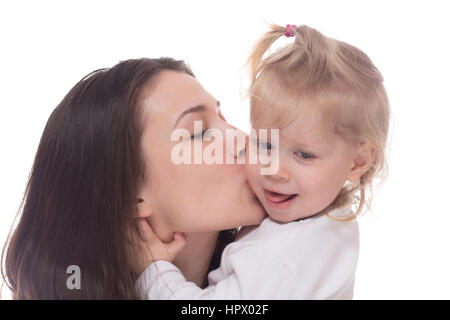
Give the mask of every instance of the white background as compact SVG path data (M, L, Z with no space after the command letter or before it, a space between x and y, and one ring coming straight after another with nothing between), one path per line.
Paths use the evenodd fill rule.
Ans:
M240 97L246 82L243 64L254 42L266 29L265 21L281 24L306 24L317 29L326 35L355 45L368 54L383 74L393 113L390 143L388 150L389 179L376 191L372 211L360 219L361 249L354 299L450 299L450 211L447 203L449 196L449 127L450 105L448 97L450 68L449 2L445 1L264 1L172 1L1 1L0 9L0 241L2 245L19 206L42 131L51 112L72 86L87 73L102 67L110 67L122 60L132 58L170 56L186 60L204 87L220 100L227 121L248 132L248 102ZM10 297L4 289L3 298ZM280 44L291 39L279 39Z

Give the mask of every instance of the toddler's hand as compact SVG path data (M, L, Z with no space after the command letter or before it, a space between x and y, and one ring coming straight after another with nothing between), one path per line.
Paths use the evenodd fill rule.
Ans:
M183 234L179 232L174 232L174 239L169 243L163 243L153 231L147 219L145 218L135 218L136 227L132 228L129 241L132 247L130 251L132 254L132 262L134 271L140 275L152 262L160 260L164 260L172 262L185 245L185 238Z

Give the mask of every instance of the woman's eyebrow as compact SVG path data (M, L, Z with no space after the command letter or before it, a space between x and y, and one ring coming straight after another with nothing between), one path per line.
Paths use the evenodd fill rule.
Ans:
M174 128L180 120L186 115L190 113L199 112L205 111L206 109L207 108L203 105L199 105L192 107L182 112L181 114L176 121L174 125Z
M190 113L198 112L202 112L206 110L206 106L202 104L190 108L183 111L176 121L173 127L175 127L182 118L186 115ZM217 106L220 107L220 101L217 100Z

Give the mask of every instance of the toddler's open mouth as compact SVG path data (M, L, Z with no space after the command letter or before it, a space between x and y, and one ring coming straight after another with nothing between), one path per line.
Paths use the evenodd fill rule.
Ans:
M276 208L277 209L282 209L286 208L297 198L298 194L285 194L272 191L264 189L264 192L267 203L272 207Z

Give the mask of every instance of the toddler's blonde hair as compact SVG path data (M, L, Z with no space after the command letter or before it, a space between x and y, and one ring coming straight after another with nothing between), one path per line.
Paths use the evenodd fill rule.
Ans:
M290 125L306 107L318 109L324 124L334 133L357 147L362 142L371 142L375 148L375 158L372 167L360 177L359 183L344 185L334 200L324 211L328 212L333 209L354 205L358 206L354 214L341 220L352 220L371 207L374 177L378 177L382 183L387 177L387 164L385 153L389 129L390 109L388 98L383 83L383 77L367 55L357 48L344 42L326 37L318 31L305 25L299 26L293 31L294 41L263 58L266 52L277 39L285 34L286 28L272 23L269 30L257 42L247 62L251 79L249 90L250 102L250 117L252 124L269 107L279 111L279 116L274 122L280 127ZM307 100L313 103L301 104Z

